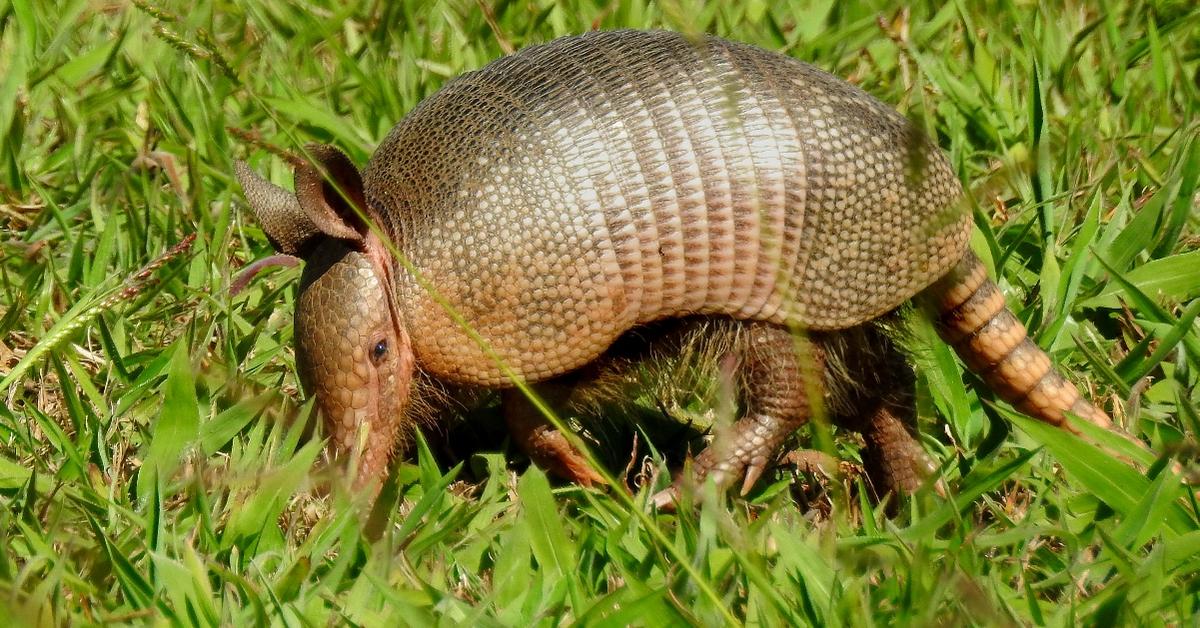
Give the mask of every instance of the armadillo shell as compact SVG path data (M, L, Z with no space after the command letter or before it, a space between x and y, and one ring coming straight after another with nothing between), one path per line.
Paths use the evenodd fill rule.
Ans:
M397 269L399 299L420 364L436 376L469 383L502 386L508 378L495 357L532 382L568 371L594 358L622 332L640 323L685 314L715 313L826 330L851 327L890 311L944 274L965 252L971 221L958 202L962 191L944 156L903 117L861 90L816 68L781 55L712 37L692 39L670 32L610 31L565 38L521 51L451 81L412 111L384 140L365 172L366 197L406 259ZM443 306L450 305L478 336L468 333Z

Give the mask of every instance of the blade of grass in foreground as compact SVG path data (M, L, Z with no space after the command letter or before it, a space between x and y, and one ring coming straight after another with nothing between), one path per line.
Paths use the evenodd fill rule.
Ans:
M199 436L200 418L188 345L184 338L177 342L169 368L163 396L162 412L154 424L137 482L137 494L142 501L149 498L151 492L171 475L180 462L182 457Z
M557 505L544 472L532 465L523 475L518 485L518 493L524 514L523 520L530 526L530 538L535 559L546 569L553 573L565 583L572 607L576 609L586 608L580 593L581 587L578 570L577 549L568 536L557 511Z
M1037 451L1027 451L997 468L987 471L979 471L986 474L981 477L975 477L978 466L962 481L963 488L958 495L901 532L901 538L914 541L931 537L943 526L950 522L970 508L985 493L994 490L1011 477L1035 455Z
M1083 439L1066 431L1011 412L1004 411L1005 415L1019 427L1045 446L1068 474L1082 485L1093 495L1126 517L1133 516L1144 496L1151 491L1151 481L1131 467ZM1170 530L1177 534L1183 534L1197 527L1197 521L1186 512L1177 500L1184 499L1184 486L1177 482L1171 489L1174 495L1171 507L1165 509L1166 522Z
M1124 282L1118 281L1110 283L1095 296L1082 301L1079 305L1083 307L1099 307L1116 308L1120 306L1117 297L1126 291L1126 284L1135 286L1145 294L1185 301L1200 295L1200 251L1193 251L1149 261L1123 274Z

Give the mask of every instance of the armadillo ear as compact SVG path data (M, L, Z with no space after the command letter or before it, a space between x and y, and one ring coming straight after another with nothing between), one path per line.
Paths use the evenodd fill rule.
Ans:
M304 212L322 233L332 237L349 240L360 243L369 231L362 214L366 209L361 175L356 167L346 155L332 146L312 144L305 147L312 163L299 165L295 168L295 196Z
M297 255L309 240L319 232L318 228L303 210L293 193L273 184L256 173L244 162L237 160L235 164L235 174L243 188L245 196L253 211L259 224L277 251L290 255Z

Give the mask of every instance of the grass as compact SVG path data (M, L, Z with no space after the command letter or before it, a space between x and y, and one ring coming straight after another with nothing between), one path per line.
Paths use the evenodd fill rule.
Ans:
M1126 2L1100 13L1085 2L914 2L902 10L877 2L548 2L316 1L302 8L263 2L120 2L0 0L0 497L0 615L21 626L90 623L249 624L722 624L732 620L765 624L1183 624L1200 612L1200 508L1166 461L1194 470L1200 407L1200 195L1200 12L1189 2ZM699 510L644 519L605 493L552 484L536 469L515 470L505 452L483 451L448 469L425 447L397 469L383 508L369 521L343 492L321 493L320 442L308 439L290 344L296 270L271 270L235 297L227 290L239 267L270 252L232 180L231 159L248 157L277 181L288 180L284 163L261 148L295 149L310 141L335 143L361 164L394 122L447 79L522 46L597 25L702 30L780 50L849 78L919 122L946 149L975 202L976 248L994 267L1013 307L1046 347L1124 427L1163 454L1142 472L1101 452L1104 433L1071 438L980 400L978 385L922 327L917 355L923 433L950 494L918 493L889 516L851 480L815 490L819 510L800 498L803 480L782 472L747 501L707 499ZM193 235L196 240L146 275L138 271Z

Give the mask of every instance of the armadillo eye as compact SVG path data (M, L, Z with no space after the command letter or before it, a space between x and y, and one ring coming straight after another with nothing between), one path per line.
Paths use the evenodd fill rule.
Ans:
M373 347L371 356L374 363L377 364L381 361L386 354L388 349L388 344L386 339L379 339Z

